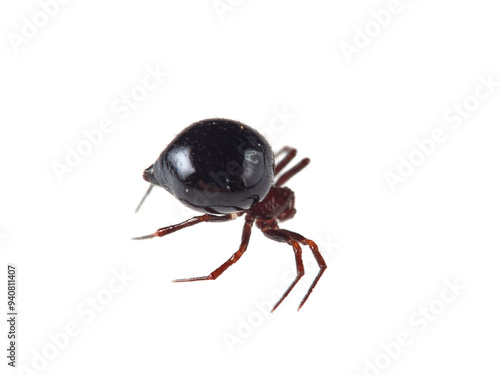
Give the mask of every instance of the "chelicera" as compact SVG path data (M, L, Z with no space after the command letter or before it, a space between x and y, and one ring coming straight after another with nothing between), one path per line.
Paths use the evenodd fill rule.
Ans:
M144 171L143 178L151 184L138 208L155 185L164 188L185 205L204 214L177 224L158 229L155 233L133 239L147 239L166 235L202 222L223 222L233 220L244 215L245 220L239 249L225 262L207 276L178 279L173 282L186 282L216 279L233 264L239 260L248 247L252 227L255 223L265 236L275 241L287 243L294 249L297 276L271 310L274 311L288 295L304 274L301 245L309 246L319 267L319 271L310 287L300 303L298 309L302 307L327 267L315 242L297 233L280 228L278 223L294 217L296 211L294 204L295 197L293 191L283 185L310 163L310 159L305 158L286 171L284 169L296 155L296 148L284 147L275 155L266 139L254 129L240 122L228 119L214 118L196 122L184 129L165 149L154 163ZM275 157L280 160L275 165Z

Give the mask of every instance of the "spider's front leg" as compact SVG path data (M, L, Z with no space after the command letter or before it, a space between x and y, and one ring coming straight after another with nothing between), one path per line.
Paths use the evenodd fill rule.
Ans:
M277 159L282 154L284 155L281 161L280 160L274 169L275 177L277 177L277 181L275 182L275 186L282 186L292 177L299 172L309 164L310 160L308 157L303 159L293 167L289 170L285 172L280 176L278 177L280 173L291 161L295 157L297 153L297 149L286 146L274 155Z
M327 267L325 262L318 249L318 246L313 241L308 239L297 233L288 230L280 229L275 221L273 222L257 222L264 235L269 238L278 242L283 242L292 245L295 255L297 273L294 280L271 310L272 313L277 308L288 295L302 277L304 274L304 269L300 244L309 246L320 268L318 273L299 305L298 310L304 305L317 283Z
M267 226L260 228L265 236L275 241L279 242L283 242L291 245L294 251L296 264L296 269L297 273L294 280L286 290L282 296L275 304L271 311L272 312L279 306L288 295L305 273L302 258L302 251L299 243L287 233L279 228L275 222L273 226ZM300 304L299 310L301 306Z
M275 165L274 171L275 175L278 175L283 168L290 163L291 160L295 157L297 153L297 149L287 146L286 146L281 149L275 154L275 158L279 158L280 156L284 154L283 158L282 159L279 163Z
M147 239L157 237L161 237L187 227L189 227L202 222L223 222L233 220L242 215L243 211L239 213L234 213L223 215L217 215L205 214L200 216L196 216L183 222L173 225L158 229L155 233L148 235L133 238L131 239L138 240Z
M280 229L281 232L285 234L304 245L308 245L320 269L313 282L309 288L308 291L300 303L298 309L302 307L307 300L310 295L327 267L326 263L320 253L318 247L314 241L310 240L299 234L288 230Z

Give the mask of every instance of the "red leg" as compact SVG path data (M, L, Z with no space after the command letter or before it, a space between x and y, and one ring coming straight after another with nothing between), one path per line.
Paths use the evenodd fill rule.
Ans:
M297 150L288 146L285 146L279 151L275 154L276 159L280 154L286 153L284 154L286 154L284 158L276 165L274 171L275 175L276 175L287 165L288 165L291 160L296 156Z
M295 254L297 273L296 277L294 280L271 310L272 313L281 303L288 295L304 274L304 268L301 255L302 253L299 243L288 234L286 232L278 229L276 225L276 229L272 229L268 227L261 228L264 235L276 241L281 242L285 242L292 246Z
M275 184L275 186L281 186L285 183L292 177L299 172L305 167L309 164L310 160L309 158L304 158L306 159L303 159L297 164L289 170L286 172L280 177L279 178Z
M157 237L161 237L179 230L202 222L223 222L235 219L243 214L243 211L238 213L234 213L223 215L217 215L205 214L200 216L196 216L181 223L158 229L155 233L139 237L131 238L136 240L152 238Z
M320 269L318 273L310 287L307 293L302 300L298 308L299 310L304 304L313 290L320 278L324 272L326 270L327 266L323 258L320 253L317 245L311 240L307 239L301 235L297 233L291 231L285 230L281 231L287 234L294 239L305 245L309 246L317 262Z
M237 252L236 252L224 263L222 265L207 276L179 279L173 280L173 282L185 282L205 280L214 280L218 277L233 264L237 262L246 250L249 242L251 232L251 228L255 219L251 215L246 215L245 220L245 224L243 228L242 238L240 246Z

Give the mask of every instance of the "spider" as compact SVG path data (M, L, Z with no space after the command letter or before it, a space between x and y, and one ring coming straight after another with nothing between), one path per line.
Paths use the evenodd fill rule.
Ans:
M283 185L310 163L310 158L305 158L285 172L284 169L296 155L297 150L290 147L283 147L275 156L282 159L275 165L273 151L265 138L255 130L240 122L228 119L214 118L196 122L184 129L165 149L154 163L144 171L143 178L151 184L136 210L138 210L155 185L164 188L185 205L204 214L180 223L161 228L153 234L132 238L137 240L164 236L185 228L204 222L223 222L233 220L244 215L245 220L239 249L225 262L207 276L177 279L172 282L188 282L204 280L215 280L232 265L238 261L247 249L253 224L255 223L265 236L275 241L286 243L293 248L296 264L296 277L270 312L275 310L289 294L304 274L301 245L309 246L319 266L319 271L299 305L298 310L303 306L325 270L327 266L314 241L306 238L300 234L280 228L277 223L292 218L296 212L294 205L295 196L293 191Z

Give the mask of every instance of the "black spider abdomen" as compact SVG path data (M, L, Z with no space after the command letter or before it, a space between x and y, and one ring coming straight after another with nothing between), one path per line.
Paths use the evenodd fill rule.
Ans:
M242 123L233 120L216 118L196 122L186 128L170 143L151 167L145 170L144 179L153 184L163 187L183 203L192 209L207 213L223 214L246 210L264 199L272 186L274 175L274 161L273 152L268 142L257 131Z

